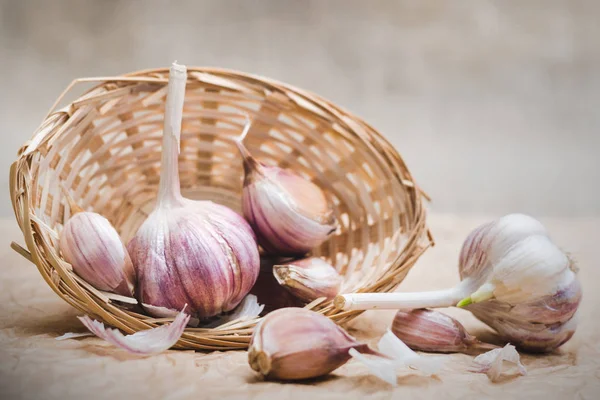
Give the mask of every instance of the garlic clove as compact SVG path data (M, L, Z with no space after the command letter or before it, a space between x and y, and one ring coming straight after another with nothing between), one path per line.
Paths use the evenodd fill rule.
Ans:
M171 324L137 332L131 335L123 335L118 329L108 329L100 322L92 319L87 316L77 318L94 334L115 346L134 354L147 356L160 353L167 350L177 343L189 321L190 316L181 311Z
M256 233L259 244L268 253L283 255L299 255L304 254L323 243L336 229L336 222L332 207L321 188L292 171L272 166L267 166L255 160L242 143L250 128L248 123L243 133L237 142L238 148L244 160L245 177L242 198L242 206L244 215Z
M510 313L514 318L525 319L534 323L550 324L563 323L569 321L575 314L582 299L582 292L580 282L573 273L570 282L566 282L566 284L558 289L554 294L545 296L539 299L514 305L510 309Z
M348 351L353 348L360 352L375 354L365 345L359 343L327 317L309 310L300 308L284 308L271 312L261 320L255 329L249 346L248 359L251 368L269 379L286 380L301 380L326 375L347 362L350 358Z
M438 311L423 309L408 311L399 310L395 315L391 329L394 334L413 350L430 352L451 353L459 352L466 353L475 350L496 348L497 346L481 342L467 332L463 325L455 319L446 314Z
M321 297L332 299L339 293L343 279L337 272L335 268L320 258L313 257L291 261L285 264L277 265L273 266L273 273L277 281L295 296L306 302L310 302Z
M267 314L277 309L288 307L303 307L304 303L279 284L276 279L273 273L273 265L288 262L290 259L275 257L261 256L260 265L260 271L257 280L250 293L256 296L259 303L264 305L263 313Z
M97 289L118 294L129 297L133 296L134 290L135 274L130 257L118 233L106 218L97 213L84 211L74 203L67 191L63 189L74 214L65 224L60 234L59 244L63 257L72 265L74 272Z
M517 366L519 374L526 375L527 371L521 362L520 357L515 347L510 344L508 344L502 348L494 349L478 356L473 361L473 371L476 372L485 373L492 382L497 382L505 371L504 360Z

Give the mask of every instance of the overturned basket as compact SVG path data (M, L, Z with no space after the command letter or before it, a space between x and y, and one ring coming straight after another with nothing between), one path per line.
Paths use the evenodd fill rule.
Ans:
M432 242L426 227L422 195L401 158L388 142L366 123L346 111L311 93L269 79L221 69L189 68L179 162L182 191L186 197L212 200L240 211L242 163L234 143L245 123L239 111L249 114L255 122L245 142L250 151L263 162L290 168L320 185L331 198L340 228L328 241L312 252L331 262L345 278L343 292L387 292L395 289L421 254ZM14 243L13 248L35 264L46 281L59 296L76 308L128 333L156 326L168 321L139 314L121 306L129 299L96 290L76 275L59 254L57 237L69 211L59 185L67 186L80 206L101 213L113 223L125 241L131 238L152 208L158 185L163 118L168 69L155 69L117 77L80 79L73 82L58 100L57 105L76 83L100 83L59 111L51 111L31 140L22 147L10 173L11 200L28 250ZM181 349L226 349L247 348L256 320L232 322L215 329L188 328L177 345ZM335 310L330 301L317 300L307 306L343 324L361 312Z

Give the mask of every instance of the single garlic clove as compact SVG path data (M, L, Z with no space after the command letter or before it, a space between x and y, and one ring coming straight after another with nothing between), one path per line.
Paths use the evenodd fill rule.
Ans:
M359 343L327 317L303 308L285 308L274 311L263 318L255 328L250 344L248 354L248 360L251 368L269 379L288 380L298 380L312 378L328 374L345 363L350 359L349 350L353 348L362 353L375 354L365 345Z
M288 307L302 307L304 303L279 284L276 279L273 273L273 265L290 261L290 259L275 257L261 256L260 265L260 271L257 280L250 293L256 296L259 303L264 305L263 313L267 314L277 309Z
M70 263L77 274L97 289L130 297L133 296L134 289L135 275L130 257L117 232L107 219L97 213L81 211L67 194L67 198L71 206L71 210L75 213L65 224L60 234L59 245L64 258Z
M313 257L292 261L285 264L277 265L273 266L273 273L278 282L295 296L306 302L310 302L321 297L332 299L339 293L343 279L337 272L335 268L320 258Z
M466 353L474 350L495 348L497 346L481 342L467 332L463 325L455 319L446 314L438 311L423 309L408 311L398 311L394 318L391 331L400 339L413 350L430 352L451 353L459 352Z
M266 252L281 255L299 255L304 254L323 243L336 230L336 223L332 207L321 188L292 171L272 166L267 166L255 160L242 143L243 139L248 132L250 125L248 125L237 143L239 150L243 157L245 174L242 200L243 214L256 233L258 242Z

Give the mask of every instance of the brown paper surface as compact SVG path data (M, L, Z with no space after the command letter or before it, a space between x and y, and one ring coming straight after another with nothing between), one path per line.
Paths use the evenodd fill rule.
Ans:
M580 311L580 325L573 339L552 355L522 355L522 360L529 372L527 376L508 378L497 384L490 383L485 375L468 372L472 357L460 354L444 355L445 366L438 377L430 378L408 370L399 372L398 387L394 388L368 374L362 365L351 361L326 378L301 384L263 382L250 370L244 351L202 353L173 351L149 358L135 357L116 349L96 338L84 338L55 341L56 337L68 332L85 332L84 328L76 318L77 312L55 295L43 280L34 265L23 259L7 246L12 239L24 243L15 221L0 221L0 229L5 243L0 252L0 399L199 399L204 398L335 399L368 398L379 399L484 399L488 398L551 399L600 399L600 309L600 266L598 262L599 219L543 219L555 241L572 254L579 264L584 296ZM422 257L401 286L400 290L423 290L447 287L458 281L456 262L460 245L470 229L490 218L432 215L429 220L437 245ZM389 325L394 313L390 311L369 311L350 324L350 333L374 345ZM489 331L465 310L445 310L460 319L471 333L490 335Z

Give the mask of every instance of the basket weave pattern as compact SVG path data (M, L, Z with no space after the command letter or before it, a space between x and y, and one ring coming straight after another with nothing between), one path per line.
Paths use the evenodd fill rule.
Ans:
M357 117L312 93L273 80L228 70L189 67L179 163L182 192L186 197L211 200L226 205L239 212L243 170L241 158L234 143L246 122L241 113L247 113L255 121L244 143L250 152L263 163L290 168L318 184L330 197L339 226L338 231L312 254L326 258L346 278L342 292L387 292L395 289L418 258L433 242L426 228L423 196L400 156L378 132ZM81 82L99 83L62 109L50 113L29 142L22 147L10 170L10 194L16 217L23 234L27 249L13 243L13 248L35 264L47 283L58 295L74 307L127 333L157 326L170 320L153 318L120 307L120 297L96 290L72 272L71 266L63 259L58 248L58 235L70 212L59 185L66 187L81 207L101 213L111 221L126 242L131 238L152 209L158 186L164 107L169 69L155 69L109 78L87 78L74 81L57 101ZM256 321L232 321L216 329L188 328L176 348L217 350L246 348ZM356 317L361 311L344 312L334 309L330 301L318 300L307 306L342 324Z

